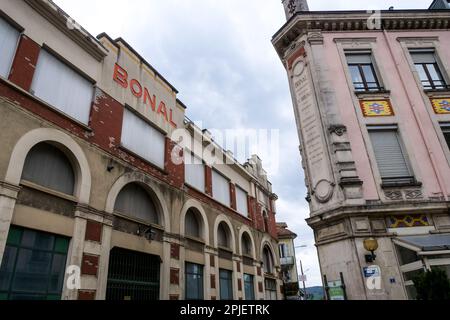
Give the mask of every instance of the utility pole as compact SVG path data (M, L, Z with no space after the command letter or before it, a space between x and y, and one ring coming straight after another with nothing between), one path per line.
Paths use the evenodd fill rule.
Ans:
M305 279L305 275L303 269L302 261L300 259L300 265L302 277L303 288L304 290L304 300L307 300L307 293Z

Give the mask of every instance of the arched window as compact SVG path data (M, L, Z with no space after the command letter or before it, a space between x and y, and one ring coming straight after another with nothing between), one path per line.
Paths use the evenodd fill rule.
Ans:
M116 200L114 210L122 214L132 218L140 220L147 223L159 224L158 212L154 203L150 195L143 187L136 183L131 183L124 187L119 194Z
M272 274L273 273L274 263L273 257L270 249L268 248L270 247L265 246L263 250L263 262L264 272L270 274Z
M247 232L244 232L242 236L241 242L242 252L243 255L252 255L252 242L250 237Z
M223 222L222 221L219 225L218 230L218 246L221 247L226 248L230 248L230 233L229 228L227 224Z
M185 219L185 235L192 237L199 238L201 238L201 222L199 214L196 210L191 208L187 211Z
M67 156L58 148L48 143L39 143L31 149L26 158L22 174L22 179L36 184L65 194L72 195L74 194L75 182L75 174L71 163Z

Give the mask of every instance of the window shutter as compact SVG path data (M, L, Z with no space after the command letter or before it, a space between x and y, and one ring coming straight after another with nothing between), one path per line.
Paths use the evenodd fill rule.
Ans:
M419 64L431 64L436 63L436 59L434 54L435 53L431 51L429 52L413 52L415 51L411 52L411 53L414 63Z
M351 64L370 64L372 63L371 54L369 53L347 53L346 55L348 63Z
M16 49L19 36L19 32L8 23L0 18L0 76L6 78L9 76L9 72L13 62L14 56Z
M398 132L393 130L381 130L379 131L370 131L370 135L376 159L380 173L383 179L402 178L412 177L408 166L407 161L403 152Z
M32 91L35 95L66 114L85 124L89 123L90 110L93 97L93 84L80 75L72 69L56 58L45 50L41 50L32 84Z
M163 169L164 168L165 156L165 136L131 111L125 108L121 141L123 146L133 152Z

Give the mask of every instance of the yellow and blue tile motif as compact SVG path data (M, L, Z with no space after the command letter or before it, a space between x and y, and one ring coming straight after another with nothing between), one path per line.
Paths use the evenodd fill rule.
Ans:
M411 214L413 215L408 215L392 216L388 218L388 228L402 228L421 227L430 226L430 224L427 215L423 214Z
M363 114L366 117L374 117L389 116L393 116L394 112L390 103L388 100L378 100L376 101L361 101L361 106Z
M441 98L437 99L431 99L434 110L436 114L450 114L450 98Z

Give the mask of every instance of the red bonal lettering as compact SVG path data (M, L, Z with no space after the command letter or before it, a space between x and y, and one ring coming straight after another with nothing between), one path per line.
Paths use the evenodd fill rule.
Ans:
M173 128L177 128L177 124L173 121L173 111L174 110L170 109L170 124Z
M144 104L146 104L148 103L153 111L156 111L156 95L150 96L150 94L146 87L144 90Z
M160 114L164 115L164 117L167 123L169 121L168 118L167 109L165 103L161 101L161 102L158 108L158 114Z
M128 80L128 74L126 70L121 67L117 64L115 64L113 79L115 81L124 88L128 88L128 83L127 78Z
M130 88L133 95L138 98L141 98L143 94L143 90L141 85L136 79L132 79L130 82Z

